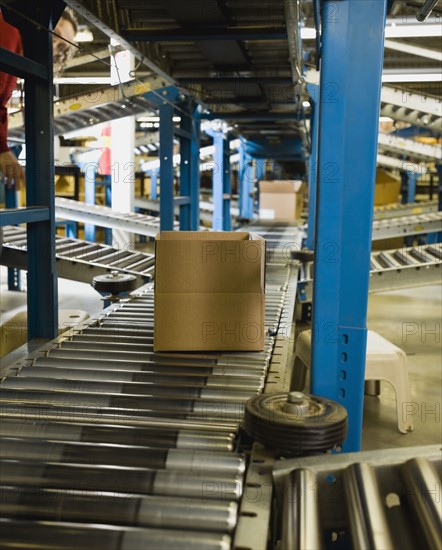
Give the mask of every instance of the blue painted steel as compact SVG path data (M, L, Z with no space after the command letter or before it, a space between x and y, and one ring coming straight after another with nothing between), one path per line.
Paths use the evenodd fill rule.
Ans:
M192 125L192 116L185 107L181 112L180 134L180 180L179 189L180 197L189 199L184 203L180 203L180 214L179 216L180 230L185 231L189 231L191 228L191 203L190 199L191 187L191 147Z
M100 184L104 185L105 193L105 202L106 206L111 207L112 205L112 175L103 175ZM105 228L104 230L105 236L104 241L105 239L105 244L110 245L113 243L112 230L111 228Z
M214 166L212 178L213 184L213 201L214 205L213 220L212 226L214 230L220 230L231 231L230 205L231 189L230 166L230 138L221 131L206 130L207 134L213 137L215 150L214 157Z
M160 106L159 110L160 118L160 128L159 130L160 138L160 227L161 231L172 231L174 228L174 178L173 155L173 121L174 105L168 102Z
M419 174L415 172L409 171L402 171L401 174L402 186L401 184L402 201L400 201L404 204L415 202L416 188L417 181Z
M245 150L246 147L244 138L240 138L239 155L239 198L240 218L249 220L253 220L253 179L252 162L251 157L247 156Z
M95 163L88 163L83 166L85 186L85 200L86 204L93 205L95 204L96 186L96 173L99 166ZM95 225L89 224L84 224L84 232L85 240L95 242Z
M24 223L47 222L51 219L51 214L48 207L41 207L34 206L30 207L25 207L2 209L0 219L0 226L24 224Z
M48 68L44 64L38 63L15 53L7 49L0 47L0 70L9 74L12 74L20 78L39 79L46 81L49 77Z
M266 139L258 139L254 140L248 139L245 143L246 154L256 159L260 158L264 159L285 160L304 160L304 150L302 141L297 139L283 139L279 142L269 141Z
M21 285L20 270L13 268L8 268L7 270L8 290L13 291L21 291ZM16 193L15 187L10 187L2 186L5 190L5 206L7 209L12 208L17 208L18 204L17 191Z
M326 0L323 4L318 170L318 185L315 248L311 389L313 393L339 402L347 408L349 415L349 432L343 447L345 451L359 451L361 443L367 329L366 324L369 279L378 129L386 6L386 0L343 0L339 2Z
M308 218L307 235L305 243L306 248L313 250L315 239L316 196L317 190L317 165L318 143L319 117L319 86L315 84L307 84L307 90L310 96L312 112L311 118L310 147L310 154L308 168L308 191L309 195L308 210Z
M260 198L259 181L266 179L266 159L256 159L256 182L255 188L256 190L254 194L255 200L254 208L257 213L259 213L260 202Z
M190 229L193 231L198 231L200 224L200 211L199 207L200 187L200 137L201 115L200 110L198 105L194 105L192 111L191 141L190 142L190 163L191 167L190 172L190 193L191 203L190 208L191 216Z
M21 2L14 3L14 7L26 14L33 23L22 22L20 26L25 56L47 67L48 81L25 79L25 120L27 151L26 166L27 207L40 207L44 213L45 222L27 224L28 277L27 282L28 339L57 337L58 331L57 277L55 255L55 217L53 109L52 56L52 35L43 31L34 22L40 23L42 28L53 28L56 23L55 10L58 15L61 2L50 0L42 0L37 3Z
M151 192L150 197L153 201L158 199L158 170L153 170L150 172L151 188Z

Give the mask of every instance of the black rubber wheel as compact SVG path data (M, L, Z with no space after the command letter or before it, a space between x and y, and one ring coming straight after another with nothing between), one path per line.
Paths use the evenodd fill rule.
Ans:
M92 285L94 289L101 293L109 293L113 295L117 295L123 292L131 292L137 288L137 278L133 275L122 273L110 273L108 274L95 276L93 279Z
M245 431L257 441L284 456L297 456L321 453L342 445L347 433L347 410L337 402L311 395L305 395L302 407L292 403L288 406L287 400L288 394L284 393L277 394L264 394L252 398L246 403L243 427Z

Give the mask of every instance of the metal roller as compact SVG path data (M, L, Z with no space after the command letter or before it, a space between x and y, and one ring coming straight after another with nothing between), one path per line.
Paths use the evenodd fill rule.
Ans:
M186 386L182 384L174 384L171 378L168 384L145 384L141 382L132 382L122 383L111 381L52 379L32 377L11 377L4 380L1 384L2 388L40 390L47 391L68 392L74 394L80 393L97 394L123 394L127 396L135 396L166 398L190 399L201 398L209 400L218 400L223 399L237 401L245 401L255 394L258 390L242 390L231 388L213 388L190 386Z
M55 462L80 464L115 465L121 466L160 469L182 470L190 472L199 471L226 473L239 475L245 472L245 458L241 454L201 451L153 448L144 446L131 446L104 444L87 444L82 442L72 443L10 437L3 437L0 452L1 459L19 459L23 456L32 461Z
M0 423L0 437L38 438L48 440L75 442L116 444L127 445L135 445L173 449L198 449L204 451L214 451L227 452L233 450L235 442L235 434L227 429L218 433L200 431L185 429L176 429L176 425L167 430L164 426L160 428L150 427L140 428L132 426L77 424L62 422L30 420L19 420L3 417Z
M108 491L136 495L155 495L192 497L205 500L238 500L242 493L242 476L227 473L214 475L210 472L184 472L136 468L66 464L54 462L35 462L11 460L0 460L2 483L8 485L69 489L92 491Z
M231 533L236 525L238 506L234 501L219 502L209 501L203 502L196 499L175 498L155 496L136 497L131 495L122 494L118 496L111 494L55 489L19 488L11 486L2 486L2 516L16 519L32 517L36 520L50 520L64 522L98 523L107 524L190 530L198 526L199 530Z
M343 474L343 481L346 500L347 513L349 518L351 539L355 550L393 550L394 546L389 529L385 513L385 508L380 494L375 472L371 465L364 463L356 463L347 467Z
M317 481L316 476L313 471L303 468L292 471L288 476L284 486L282 516L282 529L281 550L321 550L323 546L322 533L319 520L319 511L317 493Z
M160 529L130 528L106 526L95 526L80 524L49 522L40 522L9 520L0 520L0 526L2 534L0 541L0 548L7 549L22 547L32 548L36 550L83 550L87 548L94 548L94 550L132 550L137 549L150 550L169 550L173 548L191 548L195 550L230 550L230 536L223 534L214 534L192 531L172 531Z
M428 459L421 457L408 460L401 468L401 473L407 487L407 501L416 515L421 533L430 549L442 548L442 511L440 501L440 495L441 479L434 465Z
M137 382L145 384L152 384L197 387L220 387L241 390L262 388L264 381L263 375L257 379L235 376L232 372L232 376L214 375L213 376L186 375L175 373L176 375L156 374L134 371L110 370L109 369L98 371L91 369L69 369L62 366L58 367L37 367L22 367L18 373L20 377L77 380L93 380L127 382Z

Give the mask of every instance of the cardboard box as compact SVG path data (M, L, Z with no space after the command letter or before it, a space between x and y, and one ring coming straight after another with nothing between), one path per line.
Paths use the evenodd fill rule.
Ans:
M301 180L276 180L272 181L259 181L260 195L260 219L270 219L278 221L287 222L293 221L301 218L303 207L305 187Z
M163 232L157 236L155 244L155 308L154 351L260 351L264 350L265 332L265 240L257 235L241 232Z
M377 206L395 203L399 202L399 197L401 185L400 179L395 177L383 170L378 168L376 171L376 181L375 192L374 205Z

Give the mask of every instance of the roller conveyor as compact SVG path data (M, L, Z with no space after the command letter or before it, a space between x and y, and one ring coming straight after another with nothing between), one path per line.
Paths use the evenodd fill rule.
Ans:
M439 284L441 279L442 249L442 243L430 245L424 245L413 247L407 247L385 251L372 252L370 260L370 292L377 292L435 284ZM300 279L298 290L302 301L311 301L313 293L313 262L307 262L301 266Z
M130 300L114 305L12 365L2 384L0 399L2 418L1 481L5 491L1 544L6 547L38 541L37 548L51 548L51 541L57 541L57 548L231 548L241 517L246 459L237 449L237 438L245 401L263 390L266 380L273 376L272 357L280 356L276 340L282 323L293 318L294 295L287 296L296 287L297 267L289 263L269 261L266 276L266 349L259 353L189 354L154 354L153 349L153 293L150 285L136 292Z
M126 231L132 233L149 237L155 237L160 229L160 222L159 217L146 215L132 212L128 213L117 212L106 206L94 205L90 205L80 202L74 200L56 197L55 202L57 218L70 220L112 229L116 229ZM175 221L175 229L179 229L179 223Z
M415 215L438 211L438 201L426 201L424 202L418 202L403 204L391 204L375 207L374 212L374 219L378 220L390 218L395 218L403 216Z
M440 231L442 224L442 212L426 212L419 214L382 219L376 219L373 224L373 230L372 237L373 241L397 237L412 235L425 234L433 232Z
M94 243L71 238L56 237L56 261L58 275L63 278L90 283L95 276L105 274L115 270L123 273L132 275L136 277L138 286L141 286L152 279L154 264L154 256L150 254L115 248L107 245ZM14 226L5 226L4 231L4 240L2 252L2 263L8 267L27 270L27 260L26 229Z
M291 550L295 548L313 549L328 548L338 541L345 548L366 548L382 550L400 548L440 548L442 544L442 517L439 491L441 479L441 454L439 445L434 445L328 456L326 461L320 457L310 457L276 461L274 475L282 518L282 530L278 537L281 550Z

